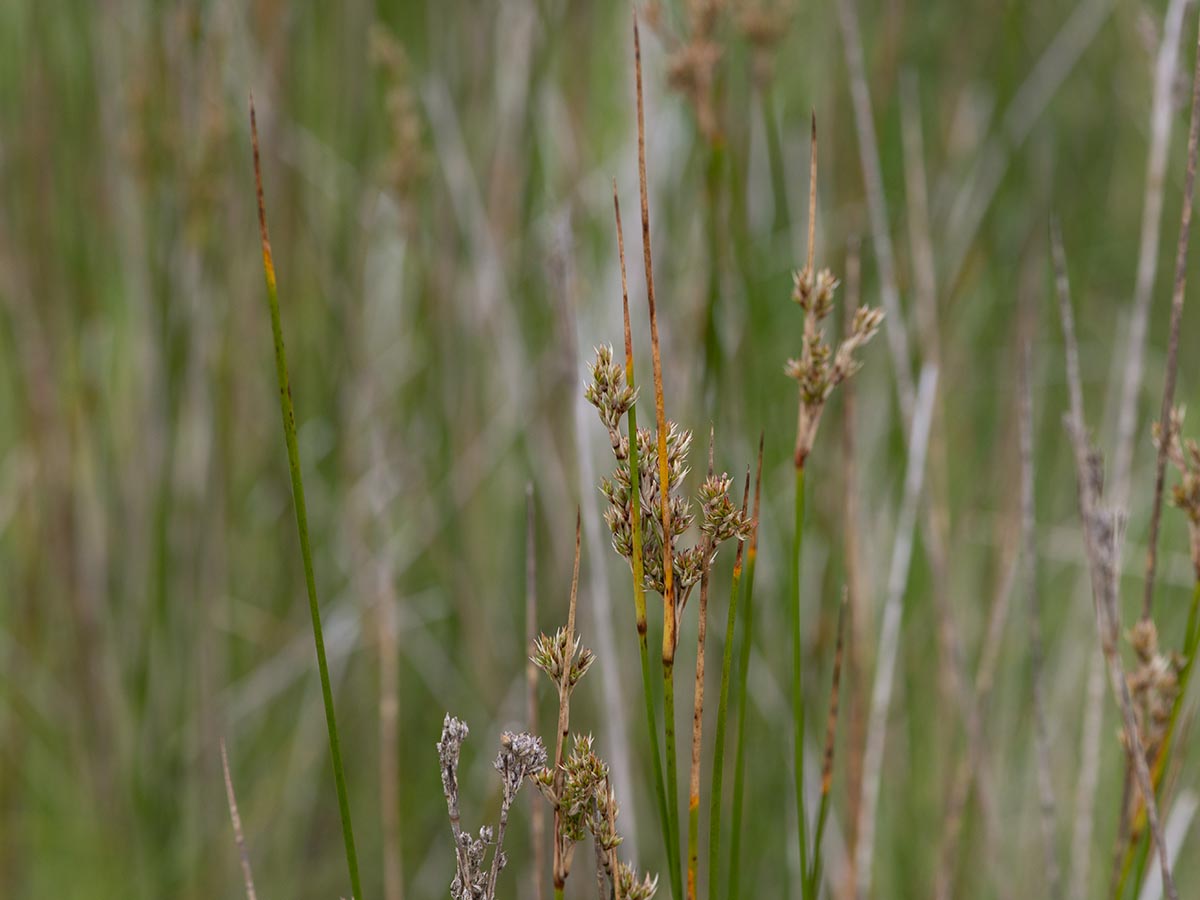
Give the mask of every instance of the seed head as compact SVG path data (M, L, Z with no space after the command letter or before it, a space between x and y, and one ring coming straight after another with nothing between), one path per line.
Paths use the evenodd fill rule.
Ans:
M595 349L596 357L594 362L589 364L590 381L585 388L585 399L597 408L602 423L608 432L614 454L618 460L626 460L628 453L628 440L621 432L621 421L636 402L637 390L626 384L622 367L613 362L613 351L610 345L603 344Z

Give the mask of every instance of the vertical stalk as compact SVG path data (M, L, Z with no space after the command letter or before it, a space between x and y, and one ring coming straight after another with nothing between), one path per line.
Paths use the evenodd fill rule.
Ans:
M798 418L797 442L794 456L795 480L793 543L790 565L790 582L792 606L792 690L794 741L793 754L801 884L806 900L808 896L805 886L808 867L807 825L804 798L803 746L805 730L805 705L803 695L801 618L801 560L803 545L804 503L804 482L806 450L802 442ZM815 239L818 151L816 118L814 110L811 120L810 173L806 269L810 274L815 271Z
M699 850L699 822L701 751L705 677L705 648L708 598L711 572L711 562L715 548L712 538L706 536L701 540L703 565L701 577L695 675L690 780L689 785L688 832L687 891L688 900L696 900ZM708 479L713 477L713 432L710 427L708 462Z
M753 516L753 525L746 552L745 575L744 622L740 649L737 691L738 707L733 797L731 815L731 846L730 869L726 894L727 900L737 900L740 889L740 859L742 814L744 805L746 708L748 704L747 685L753 630L753 586L756 565L764 437L760 433Z
M701 757L701 741L704 689L704 648L708 592L710 576L710 567L706 562L701 578L696 670L694 689L693 723L688 808L687 894L688 900L696 900L699 850L699 792ZM711 546L706 542L704 549L706 558L711 555Z
M526 514L526 648L532 648L537 634L537 592L535 526L535 506L533 488L531 483L526 486L527 507ZM530 820L533 863L533 900L544 900L545 843L545 811L540 797L535 796ZM527 729L534 734L538 733L537 720L537 668L531 657L527 657L526 668L526 705Z
M795 469L794 525L790 575L792 654L792 704L794 735L793 761L794 766L796 811L798 819L798 829L802 884L808 869L808 845L804 793L803 750L805 730L805 705L803 695L801 619L801 592L800 581L805 501L804 481L805 467L801 462ZM803 895L809 897L806 890Z
M717 885L719 876L724 756L727 729L728 703L738 607L738 597L743 565L744 543L739 541L734 563L723 652L709 802L708 884L710 900L718 900ZM746 516L749 501L750 473L747 467L742 506L742 516Z
M663 659L664 696L664 722L668 815L671 845L668 849L668 862L673 872L673 876L682 886L682 875L679 854L680 838L678 816L677 769L675 725L675 706L673 668L675 662ZM682 891L678 896L682 897Z
M577 508L574 563L564 647L564 663L558 686L559 707L554 764L554 798L563 797L564 772L563 761L569 732L570 676L575 656L575 630L581 551L581 515ZM561 898L568 873L568 867L562 822L562 807L556 798L554 813L553 883L556 898Z
M674 659L677 642L676 605L673 568L670 505L670 484L666 440L667 428L653 276L646 161L644 105L639 29L635 13L634 32L639 178L643 248L651 337L657 435L657 452L660 481L664 584L663 598L664 622L662 647L664 691L664 720L668 809L672 843L668 861L673 870L672 884L680 884L678 789L674 708Z
M720 217L719 200L721 177L725 162L725 152L722 138L718 136L708 145L705 184L706 238L708 261L704 339L705 356L704 379L704 399L710 411L716 403L715 391L720 379L723 360L717 321L721 282L719 221Z
M288 455L296 521L308 597L331 755L352 895L352 900L363 900L349 803L320 616L308 529L305 496L303 487L294 413L274 270L265 211L255 112L251 98L250 117L255 179L264 271L273 337L282 421Z
M822 770L821 796L813 845L813 855L808 896L815 898L819 896L822 873L821 847L830 804L835 746L836 729L839 707L839 690L843 659L844 635L848 591L844 589L842 601L839 608L836 646L833 667L832 683Z
M775 112L770 86L764 83L758 91L766 138L774 211L773 231L776 235L787 231L790 226L788 207L785 168L783 158L782 142Z
M660 827L668 860L672 857L670 831L664 778L655 712L648 644L643 547L637 419L635 402L628 412L628 425L632 536L632 577L644 703L651 748L655 791ZM636 389L625 257L618 196L614 178L613 195L622 287L625 352L625 376L630 390ZM677 900L682 896L681 885L676 883L676 869L669 866L672 895Z

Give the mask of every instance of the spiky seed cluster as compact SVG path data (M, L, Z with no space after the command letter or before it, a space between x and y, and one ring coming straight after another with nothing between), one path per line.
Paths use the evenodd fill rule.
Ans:
M699 497L702 506L701 531L711 539L714 544L719 544L732 539L744 540L749 537L752 525L751 521L733 502L729 494L733 480L727 473L708 477L700 488Z
M801 357L787 360L784 372L800 384L800 404L795 455L796 465L802 466L813 445L825 404L834 389L858 370L861 365L855 354L875 335L883 320L883 310L862 306L856 311L850 331L834 351L825 339L822 323L832 312L834 295L839 284L838 280L827 268L816 272L807 266L794 273L793 299L804 311L804 330Z
M667 450L673 573L681 608L686 601L688 590L696 584L721 543L733 539L743 540L749 535L750 523L728 495L733 480L725 474L706 479L698 494L701 507L701 542L689 548L679 546L677 540L685 534L694 520L690 502L679 489L689 470L687 460L692 441L692 433L668 421ZM645 587L664 593L663 532L661 518L661 480L657 463L657 434L647 429L638 429L638 473ZM616 453L617 467L611 476L601 481L600 489L608 503L605 519L611 531L613 548L622 556L633 562L633 512L629 460Z
M568 689L572 690L595 661L595 654L586 647L581 648L581 639L577 634L568 649L567 631L565 627L560 627L551 638L542 632L535 641L531 661L546 674L557 686L561 681L564 670L568 665L570 669L567 682Z
M637 870L626 863L620 863L619 883L621 888L620 895L628 900L652 900L657 890L658 876L652 877L647 874L639 883Z
M444 720L442 735L437 747L441 767L442 781L456 847L456 872L450 887L452 900L494 900L495 888L494 875L505 868L507 859L502 846L507 814L521 786L527 778L537 783L546 764L547 754L541 739L531 734L506 732L502 735L500 749L494 765L504 780L499 831L487 825L480 828L477 838L460 826L459 791L457 776L462 744L469 735L469 729L464 722L447 714ZM492 867L485 864L489 847L494 848Z
M1168 656L1160 652L1156 627L1151 619L1140 619L1130 631L1129 638L1137 659L1137 667L1126 677L1134 702L1138 728L1147 759L1153 765L1166 734L1174 704L1179 692L1179 677L1183 662L1175 655Z
M807 313L811 313L819 320L826 318L832 310L834 293L841 283L827 267L815 272L806 265L804 268L793 273L793 298Z
M638 391L625 383L624 373L621 367L613 362L613 351L611 345L601 345L595 349L596 360L588 366L591 380L585 389L585 398L598 409L601 421L609 435L613 451L619 461L628 457L628 439L621 433L620 422L636 401Z
M606 782L609 772L608 766L593 751L593 737L589 735L574 735L574 746L564 765L564 776L560 803L563 811L564 827L571 840L577 842L583 840L587 833L597 829L598 809L601 795L607 796Z
M1192 562L1196 576L1200 580L1200 447L1195 440L1181 438L1185 410L1181 406L1171 410L1168 426L1169 432L1166 445L1167 457L1180 474L1180 481L1172 490L1172 504L1183 510L1188 519ZM1158 422L1153 425L1153 437L1156 448L1162 448L1163 438Z
M656 432L638 428L638 466L643 556L647 586L654 590L663 591L663 531L659 516L661 491L657 455ZM632 560L633 549L632 534L632 489L628 458L618 456L616 469L610 477L602 479L600 489L608 502L605 519L610 529L614 549L628 560ZM693 520L689 500L678 491L688 472L687 459L692 440L692 433L669 422L666 441L667 450L672 542L684 534ZM676 557L674 566L678 575L679 561Z
M609 766L595 753L593 736L576 734L573 738L573 748L561 767L562 781L560 793L555 793L553 773L545 769L534 780L540 791L562 813L559 822L560 836L569 846L567 858L573 855L573 846L590 835L601 853L607 877L620 880L622 898L640 897L649 900L657 888L657 878L646 877L638 884L635 868L618 862L618 872L611 872L610 853L620 846L622 839L616 827L619 806L611 786Z

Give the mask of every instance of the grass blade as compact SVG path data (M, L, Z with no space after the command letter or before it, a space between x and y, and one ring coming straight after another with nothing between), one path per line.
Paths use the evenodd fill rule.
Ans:
M657 452L661 489L661 521L663 534L664 608L663 642L664 720L668 814L671 830L671 843L668 856L673 890L676 897L681 897L682 872L678 849L679 841L678 783L675 726L674 679L674 659L677 642L676 607L672 554L668 460L666 440L667 433L660 346L658 334L651 247L646 160L644 105L640 39L636 13L634 19L635 72L639 179L643 249L651 338L657 436Z
M250 115L253 156L264 271L273 336L282 421L289 462L296 521L302 557L333 768L353 900L363 900L349 803L320 616L308 529L306 504L301 472L294 411L283 336L275 275L267 226L261 172L255 110L251 98Z
M709 837L708 856L709 860L708 879L710 900L717 900L717 886L719 876L724 764L730 685L738 608L738 599L742 573L745 544L740 542L735 555L723 652L713 759L709 798ZM746 515L749 503L750 473L747 467L742 506L742 516Z
M731 815L731 844L730 867L726 897L733 900L740 895L740 866L741 826L744 803L745 763L745 730L748 696L746 691L753 632L753 586L756 567L764 438L760 433L753 516L753 527L745 556L744 623L740 650L737 688L738 708L733 797Z
M643 694L651 752L657 810L666 854L671 859L671 841L665 785L654 703L652 678L648 645L641 510L639 456L637 433L636 402L628 412L629 459L632 527L632 575ZM622 289L626 382L631 390L636 388L625 256L618 195L614 179L613 197ZM679 897L679 886L674 883L674 869L670 869L674 896Z

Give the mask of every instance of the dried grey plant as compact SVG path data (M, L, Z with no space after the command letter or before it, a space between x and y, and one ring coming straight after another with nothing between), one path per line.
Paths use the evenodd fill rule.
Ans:
M546 770L547 754L542 740L532 734L504 732L494 766L502 779L502 796L499 822L496 829L489 825L481 826L477 838L462 828L459 799L458 770L462 744L470 734L465 722L446 714L441 739L437 745L441 769L443 787L456 848L456 870L450 889L452 900L494 900L498 875L507 862L503 846L509 811L525 779L539 779ZM490 848L491 854L490 866L486 861Z

